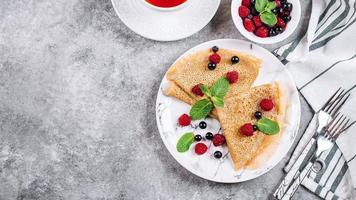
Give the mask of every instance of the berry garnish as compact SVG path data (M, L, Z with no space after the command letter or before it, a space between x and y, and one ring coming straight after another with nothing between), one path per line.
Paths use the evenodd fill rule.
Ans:
M284 3L283 2L282 7L285 11L289 11L289 12L293 9L293 5L290 3L286 3L288 2Z
M217 46L213 46L212 49L212 50L214 53L218 52L219 48Z
M194 136L194 140L198 142L202 140L202 136L198 134Z
M205 153L207 151L208 147L203 143L197 143L195 146L195 153L199 155L201 155Z
M192 89L192 93L198 96L204 96L204 95L200 88L200 84L195 85Z
M258 129L257 125L253 125L253 130L255 131L259 130Z
M229 71L231 72L227 72L226 77L230 84L236 83L238 80L238 72L236 71Z
M276 7L281 7L281 1L277 0L275 1Z
M209 60L211 63L218 64L220 62L221 58L219 54L215 53L213 53L213 54L209 56Z
M215 70L216 68L216 64L214 63L209 63L208 65L208 69L211 70Z
M281 27L276 27L275 30L276 33L278 34L283 32L283 28Z
M270 99L262 99L260 103L260 105L261 109L265 111L269 111L273 109L274 105L273 101Z
M276 32L275 29L271 28L269 31L269 36L274 36L278 34Z
M211 132L207 132L205 136L206 139L209 140L213 139L213 134Z
M219 146L225 144L226 141L224 136L221 134L215 134L213 137L212 141L214 145L215 146Z
M232 64L235 64L239 62L239 57L237 56L232 56L231 60Z
M262 118L262 113L260 111L256 111L254 114L254 116L257 120Z
M263 25L262 20L261 22L260 16L254 16L253 19L253 21L256 27L259 27Z
M204 129L207 127L207 123L205 121L201 121L199 124L199 128Z
M250 9L250 13L254 16L258 15L259 13L255 8L254 4L253 3Z
M222 152L220 151L215 151L214 153L214 157L218 159L220 159L222 156Z
M250 32L253 32L255 30L255 26L252 20L247 18L245 18L243 24L246 30Z
M257 36L263 38L267 37L268 35L268 29L266 27L262 26L258 28L255 33L256 35Z
M186 126L190 125L191 121L191 117L190 119L189 115L185 114L182 114L178 119L178 124L181 126Z
M243 6L250 7L251 1L252 0L242 0L242 3L241 3Z
M250 11L248 7L241 5L243 6L240 6L238 10L239 16L243 18L248 16L250 13Z
M287 16L286 15L282 16L283 21L286 23L290 21L291 20L291 16Z
M284 22L282 18L278 17L277 20L276 26L278 26L284 28L286 27L286 23Z
M240 127L239 132L244 135L247 136L252 136L254 132L253 125L251 123L248 123L244 124L244 125Z

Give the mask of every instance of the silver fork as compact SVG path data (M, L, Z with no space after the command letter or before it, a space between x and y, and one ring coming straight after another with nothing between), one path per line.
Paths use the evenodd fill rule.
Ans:
M334 144L336 140L342 132L350 126L349 121L350 123L350 119L348 119L343 115L339 115L339 113L335 115L335 116L328 124L325 128L321 130L321 134L317 137L317 147L316 152L312 157L312 159L308 162L307 166L303 169L301 173L297 176L292 184L286 192L283 197L282 200L286 200L291 198L295 193L305 178L306 177L310 174L314 162L311 160L318 158L321 154L323 152L329 149L331 149Z
M351 94L347 95L348 91L344 92L346 90L339 88L326 102L321 109L317 114L318 120L318 124L316 132L317 135L320 135L322 131L327 125L335 116L348 99L350 95ZM298 172L299 167L293 167L284 178L273 195L276 199L281 199L289 188L291 184L291 183L295 178L299 176L300 172L299 170ZM305 167L306 166L301 166L301 168ZM309 160L311 159L310 157Z

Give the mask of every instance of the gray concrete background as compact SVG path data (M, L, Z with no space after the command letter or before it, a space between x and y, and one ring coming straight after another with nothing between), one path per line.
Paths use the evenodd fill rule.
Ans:
M221 38L243 38L234 27L230 15L230 1L224 0L214 18L203 30L184 40L164 43L145 39L133 33L117 17L109 0L58 0L54 1L42 0L2 0L0 4L0 200L23 199L178 199L267 199L267 195L272 192L283 176L282 169L288 157L267 174L248 182L237 184L222 184L206 181L190 173L179 165L168 152L161 141L155 122L155 97L161 79L171 63L186 50L198 44L209 40ZM310 0L302 0L302 20L298 29L290 40L301 35L305 30L310 10ZM311 112L303 100L301 133L311 116ZM303 189L297 192L295 199L315 199L316 197ZM280 44L265 47L272 49Z

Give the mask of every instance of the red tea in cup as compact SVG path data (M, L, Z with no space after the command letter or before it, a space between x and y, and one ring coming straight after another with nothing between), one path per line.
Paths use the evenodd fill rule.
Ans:
M151 4L151 5L163 8L169 8L178 6L187 1L188 0L147 0L145 1Z

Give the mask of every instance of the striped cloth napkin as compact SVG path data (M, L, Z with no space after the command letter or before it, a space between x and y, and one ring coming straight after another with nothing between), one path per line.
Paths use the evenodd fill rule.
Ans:
M356 18L356 0L320 0L312 2L312 11L307 33L303 37L295 40L290 43L275 50L274 52L279 58L285 62L286 66L292 74L295 79L299 91L303 95L314 111L318 111L330 96L340 87L350 90L351 96L341 111L351 119L356 121ZM322 154L321 158L325 160L326 166L321 172L317 173L313 172L304 180L302 184L311 191L325 199L355 199L356 169L356 125L350 128L338 138L337 144L330 150ZM293 167L299 167L301 163L306 162L304 158L316 148L313 137L317 119L313 118L298 144L289 162L285 168L286 173ZM303 155L298 159L299 155Z

